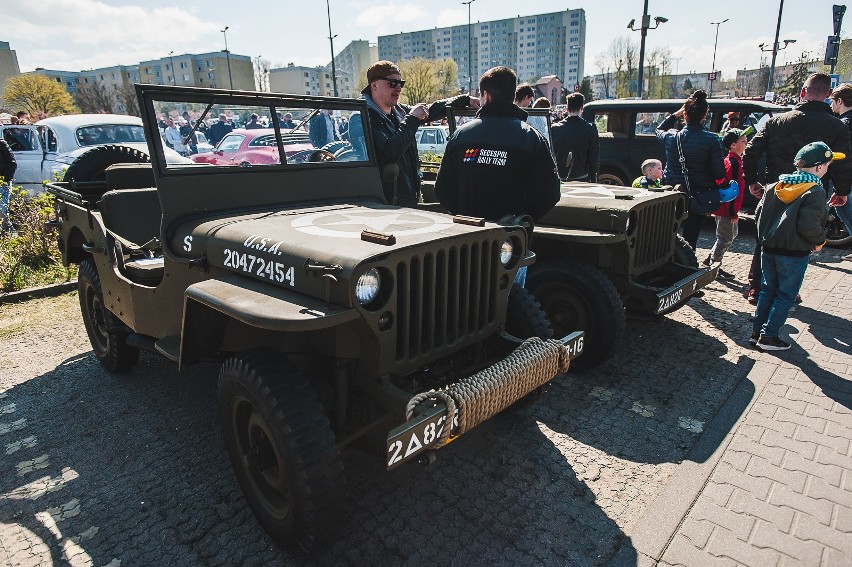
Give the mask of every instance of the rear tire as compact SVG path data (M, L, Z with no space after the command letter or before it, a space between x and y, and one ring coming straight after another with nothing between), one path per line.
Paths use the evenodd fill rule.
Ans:
M89 257L80 262L78 273L78 295L85 328L96 356L104 368L110 372L119 373L127 370L138 362L139 351L126 345L126 337L130 330L105 306L100 281L94 261Z
M258 520L273 537L284 545L306 553L319 543L329 540L341 515L341 505L345 501L346 489L342 463L328 419L323 408L310 384L285 357L274 353L255 351L228 358L222 366L218 388L218 405L226 446L236 475L245 497Z
M621 186L629 186L629 183L618 174L614 172L610 171L605 171L598 174L597 179L597 183L606 185Z
M103 146L95 146L78 157L68 168L63 178L64 181L86 182L91 181L105 181L105 170L112 165L120 163L150 163L150 156L134 148L118 145L105 145Z
M585 341L583 354L571 362L572 370L587 370L605 361L613 352L623 336L625 328L625 315L623 303L614 285L604 274L591 265L579 263L565 262L538 265L532 267L527 279L527 285L548 315L556 336L560 338L574 331L585 330Z

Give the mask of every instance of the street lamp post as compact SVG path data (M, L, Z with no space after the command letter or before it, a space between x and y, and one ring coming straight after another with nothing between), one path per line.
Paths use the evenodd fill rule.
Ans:
M230 53L228 47L227 41L227 37L226 33L230 26L226 26L221 32L224 37L225 49L229 79L229 83L230 89L233 89L232 75L231 73L230 56L229 58Z
M766 92L772 92L774 77L774 71L777 54L777 52L786 49L791 43L795 43L796 39L786 39L782 41L785 45L781 46L777 40L771 47L763 43L758 46L762 52L772 52L772 58L768 78Z
M717 48L718 40L719 28L722 23L729 21L729 19L727 18L719 22L710 22L710 24L716 26L716 32L714 45L714 49L713 62L711 72L712 79L710 82L710 90L709 97L712 98L713 94L714 86L716 78L716 72L715 65Z
M174 51L172 49L169 54L171 65L172 79L173 85L176 85L176 77L175 72L173 55Z
M338 91L336 79L336 66L334 56L333 39L338 36L332 34L331 26L330 13L330 7L329 0L326 0L327 6L329 36L328 36L330 43L331 57L332 75L333 93L336 98L338 95Z
M656 24L654 27L650 27L650 16L648 13L648 0L645 0L644 3L642 21L639 29L634 27L635 19L631 20L627 27L633 31L641 31L640 50L638 70L638 79L637 96L641 99L643 94L644 68L644 59L647 31L650 29L656 29L659 25L668 21L666 17L655 17L654 20Z
M471 13L471 4L476 0L470 0L466 2L461 2L462 5L467 5L468 9L468 37L469 41L468 60L468 79L469 77L468 86L468 95L472 94L473 77L472 74L472 65L473 53L472 48Z

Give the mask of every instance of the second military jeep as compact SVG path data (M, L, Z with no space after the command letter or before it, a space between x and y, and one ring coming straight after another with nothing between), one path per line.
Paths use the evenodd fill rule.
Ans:
M574 369L586 369L603 362L617 346L625 329L625 309L642 314L663 315L682 307L694 293L715 280L719 265L699 269L694 251L677 233L687 214L685 193L671 189L655 191L578 182L564 182L561 186L561 198L554 208L537 222L532 246L539 260L529 269L526 284L547 313L557 334L569 328L583 329L585 333L584 355L574 363ZM529 114L528 122L550 139L550 115L547 109L525 109ZM473 110L449 109L450 130L473 117Z
M48 186L55 197L59 244L65 263L79 263L79 302L94 353L108 371L124 371L138 362L140 350L155 352L183 366L210 359L223 361L218 381L219 410L225 443L241 488L260 523L281 543L305 550L331 535L346 494L340 450L356 444L381 447L389 470L414 459L432 460L436 449L541 388L583 350L582 332L556 341L541 307L513 282L520 267L533 261L524 227L514 222L503 225L386 205L367 122L351 130L361 137L323 148L296 148L287 143L323 108L358 123L367 111L364 101L171 87L137 85L152 163L115 165L94 173L95 180L73 179ZM300 123L291 131L276 126L262 162L226 165L166 163L156 119L192 110L199 122L226 109L235 115L291 113Z

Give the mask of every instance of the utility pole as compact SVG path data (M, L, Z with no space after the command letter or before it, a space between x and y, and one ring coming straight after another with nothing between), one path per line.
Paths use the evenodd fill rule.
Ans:
M333 93L336 98L338 95L338 91L336 79L336 68L334 56L333 39L338 36L332 34L331 26L330 11L330 7L329 0L326 0L327 6L328 22L329 36L331 55L332 77Z
M667 18L658 16L654 18L656 25L650 28L650 16L648 13L648 0L644 0L643 14L641 24L638 29L634 27L635 19L631 20L627 27L633 31L641 31L640 50L638 70L638 77L637 96L641 99L643 95L644 68L644 59L647 31L650 29L656 29L659 25L668 21Z
M226 33L230 26L226 26L221 32L224 37L225 49L227 64L229 80L229 86L233 91L233 86L231 70L230 59L229 55L230 55L227 42L227 37Z
M469 77L468 86L468 95L472 95L472 87L473 83L472 68L473 53L472 46L471 7L471 4L476 0L470 0L466 2L461 2L462 5L467 5L468 9L468 37L469 41L468 62L468 79Z

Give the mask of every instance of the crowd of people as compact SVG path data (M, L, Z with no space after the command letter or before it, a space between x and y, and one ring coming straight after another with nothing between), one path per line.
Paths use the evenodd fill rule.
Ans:
M831 90L829 76L817 72L806 79L797 104L790 111L771 118L758 132L735 112L729 113L719 135L706 127L709 105L704 90L695 91L680 108L653 129L665 149L665 164L655 159L645 160L634 187L658 189L666 186L686 188L690 209L683 225L683 238L695 251L702 226L709 215L716 223L715 243L702 259L703 266L719 265L738 234L739 214L746 188L760 200L757 210L757 240L746 299L756 307L750 343L766 351L787 350L791 344L779 336L789 311L798 299L809 257L825 245L828 206L835 207L850 230L847 196L852 185L852 159L845 159L852 151L852 85L845 84ZM512 69L495 66L480 77L480 99L464 95L426 105L408 106L398 102L404 82L398 67L387 60L370 66L363 95L367 102L387 201L404 206L415 206L420 196L415 133L420 124L443 118L447 105L478 108L476 119L461 125L449 139L435 189L438 200L449 212L496 220L507 214L526 214L538 219L559 201L559 181L596 181L598 167L599 145L597 128L582 118L584 95L577 93L567 96L567 107L551 129L552 150L544 136L528 123L525 108L536 106L535 92L529 85L519 85ZM719 266L719 277L734 277ZM767 164L764 172L757 171L762 159Z

